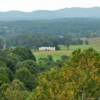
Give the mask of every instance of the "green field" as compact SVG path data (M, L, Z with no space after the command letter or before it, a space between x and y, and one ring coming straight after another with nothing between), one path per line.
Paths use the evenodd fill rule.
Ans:
M64 55L68 56L71 55L72 51L73 51L77 49L83 49L81 50L86 49L87 49L91 47L98 51L100 51L100 38L88 38L89 45L72 45L68 47L63 45L59 45L59 46L61 50L57 51L35 51L34 54L38 60L40 58L45 58L49 55L51 55L55 60L60 59L60 57Z
M38 51L34 52L34 54L38 60L40 58L45 58L49 55L51 55L54 59L55 60L60 59L60 57L64 55L68 56L72 54L70 53L73 51L67 50L62 50L58 51Z
M72 45L68 48L62 45L61 47L60 45L61 50L57 51L35 51L34 54L38 60L40 58L45 58L49 55L51 55L54 59L55 60L60 59L60 57L64 55L68 56L71 55L72 51L73 51L80 48L81 49L86 49L90 47L89 45Z
M89 38L88 41L90 46L99 51L100 51L100 37L96 38Z

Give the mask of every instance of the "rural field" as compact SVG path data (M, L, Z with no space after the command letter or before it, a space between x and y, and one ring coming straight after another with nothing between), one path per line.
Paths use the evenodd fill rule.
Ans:
M60 59L60 57L64 55L68 56L72 54L70 53L73 51L69 50L61 50L57 51L38 51L34 52L34 54L38 60L40 58L45 58L50 55L52 56L54 60Z
M34 54L38 60L40 58L45 58L50 55L54 58L54 60L60 59L60 57L64 55L69 56L70 56L73 51L77 49L83 49L81 50L87 49L92 47L93 48L98 51L100 51L100 38L90 38L86 39L88 40L88 45L83 44L85 45L70 45L68 49L67 46L61 45L59 45L60 49L59 51L38 51L38 50L34 52Z
M100 37L96 38L90 38L88 39L89 45L98 51L100 51Z

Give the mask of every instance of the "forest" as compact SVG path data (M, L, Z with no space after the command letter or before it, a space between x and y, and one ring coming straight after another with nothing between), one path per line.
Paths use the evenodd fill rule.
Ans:
M22 46L30 48L35 48L35 49L41 46L56 46L60 44L65 45L78 44L82 44L81 38L86 37L96 37L100 36L100 22L99 18L62 18L64 19L60 19L44 20L31 20L11 21L1 21L0 24L0 40L1 42L0 47L3 48L1 47L5 44L8 48L11 47Z
M84 50L76 49L78 50L73 51L71 55L69 56L62 56L61 59L55 61L52 56L48 56L47 58L36 60L36 57L34 56L34 52L31 52L31 50L27 48L21 47L17 47L15 48L11 48L3 50L0 50L0 100L99 100L100 98L100 53L91 48Z

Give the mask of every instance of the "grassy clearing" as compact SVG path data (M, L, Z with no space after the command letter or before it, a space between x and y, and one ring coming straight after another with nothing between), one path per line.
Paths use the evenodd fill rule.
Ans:
M68 56L71 55L72 51L73 51L80 48L80 49L85 50L83 49L87 49L91 47L98 51L100 51L100 38L88 38L89 45L71 45L68 49L67 46L61 45L58 46L62 49L59 51L35 51L34 54L38 60L40 58L45 58L49 55L51 55L55 60L60 59L61 56L66 55Z
M95 49L99 51L100 51L100 37L96 37L98 38L88 38L89 45Z
M68 48L71 50L82 49L82 50L87 49L91 47L90 45L72 45Z
M66 46L60 45L61 50L57 51L35 51L34 54L36 56L37 60L40 58L45 58L50 55L52 56L54 60L60 59L60 57L64 55L69 56L71 55L72 51L73 51L80 48L81 49L86 49L90 47L89 45L71 45L68 49Z
M87 39L89 44L90 45L82 45L70 46L70 49L74 50L78 48L85 49L92 47L93 48L98 51L100 51L100 37L95 37L97 38L89 38Z
M63 45L58 46L62 49L60 50L71 50L72 51L78 49L87 49L91 47L90 45L72 45L68 47Z
M70 53L73 51L67 50L62 50L58 51L38 51L34 52L34 54L38 60L40 58L45 58L49 55L51 55L54 59L55 60L60 59L60 57L64 55L68 56L72 54Z

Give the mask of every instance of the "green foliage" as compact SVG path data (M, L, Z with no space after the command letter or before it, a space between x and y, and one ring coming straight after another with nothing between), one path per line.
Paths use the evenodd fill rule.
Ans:
M0 62L0 68L7 68L7 66L5 62L1 61Z
M33 74L26 68L22 67L24 68L17 69L15 73L15 78L19 80L24 83L24 84L27 88L31 90L33 87L34 89L35 83L35 78Z
M75 67L79 66L84 68L85 69L90 70L94 70L92 69L98 66L100 62L99 63L100 58L100 54L95 51L94 49L90 48L88 49L83 51L79 49L80 50L77 50L72 53L71 63L74 64L71 66L77 66Z
M9 84L5 83L1 85L0 88L0 100L6 100L5 95L5 93L7 89L9 86Z
M86 78L85 73L84 73L78 69L72 68L63 68L59 69L51 69L51 71L41 74L38 79L38 85L37 87L30 96L28 100L55 100L53 99L58 100L70 100L74 99L80 85L81 85L80 81L83 82L84 82Z
M100 98L100 74L98 74L100 70L99 66L100 64L100 54L96 52L96 51L91 48L90 49L82 51L81 50L77 50L73 52L71 57L70 60L71 61L65 62L67 61L63 62L61 66L63 66L62 68L52 69L50 71L44 72L45 73L39 75L38 81L38 85L37 85L36 89L34 89L32 93L27 100L61 100L86 100L90 99L97 100Z
M23 67L28 69L32 74L36 74L39 70L37 63L33 60L25 60L21 62L18 62L18 64L17 62L16 69L24 68Z
M62 61L65 61L69 59L69 57L65 55L62 55L61 58Z
M5 83L9 83L10 82L9 77L9 76L7 68L0 68L0 86Z
M28 96L28 92L26 91L24 86L23 83L19 82L21 81L16 80L15 79L7 89L5 93L5 97L6 99L4 100L26 100L24 99Z
M97 18L98 19L84 18L68 18L64 19L60 19L48 20L25 21L16 21L0 22L0 35L1 35L6 38L6 43L8 47L23 46L27 47L28 48L35 48L41 46L45 46L56 45L61 44L69 46L69 44L82 44L82 41L78 38L83 37L93 37L100 36L100 27L99 29L100 24L100 20ZM0 44L1 48L3 43L2 40L2 39L0 39L1 43L0 41L1 46Z
M34 57L30 49L21 47L18 47L14 49L13 52L15 54L19 56L24 60L32 59L32 60L36 61L35 56Z
M42 58L38 59L40 71L43 71L48 70L55 66L56 66L55 63L55 61L54 61L52 56L50 55L48 55L47 58Z
M7 53L6 58L4 58L7 65L14 73L15 70L15 66L17 63L18 61L19 63L19 58L16 54L12 53L9 54L8 55Z
M12 49L5 49L7 50L2 50L0 53L0 60L4 62L7 66L8 67L10 67L8 68L14 72L15 68L15 66L17 63L18 62L22 59L17 55L13 53Z
M1 36L0 38L0 49L3 49L5 42L5 41Z
M0 100L92 100L99 100L100 96L100 53L91 48L90 48L86 50L79 50L81 49L75 50L70 56L66 56L62 55L61 60L54 61L52 56L47 56L47 58L42 58L37 61L39 62L36 62L36 61L30 50L29 50L25 48L18 49L20 48L14 48L16 49L11 49L1 50L0 53Z

